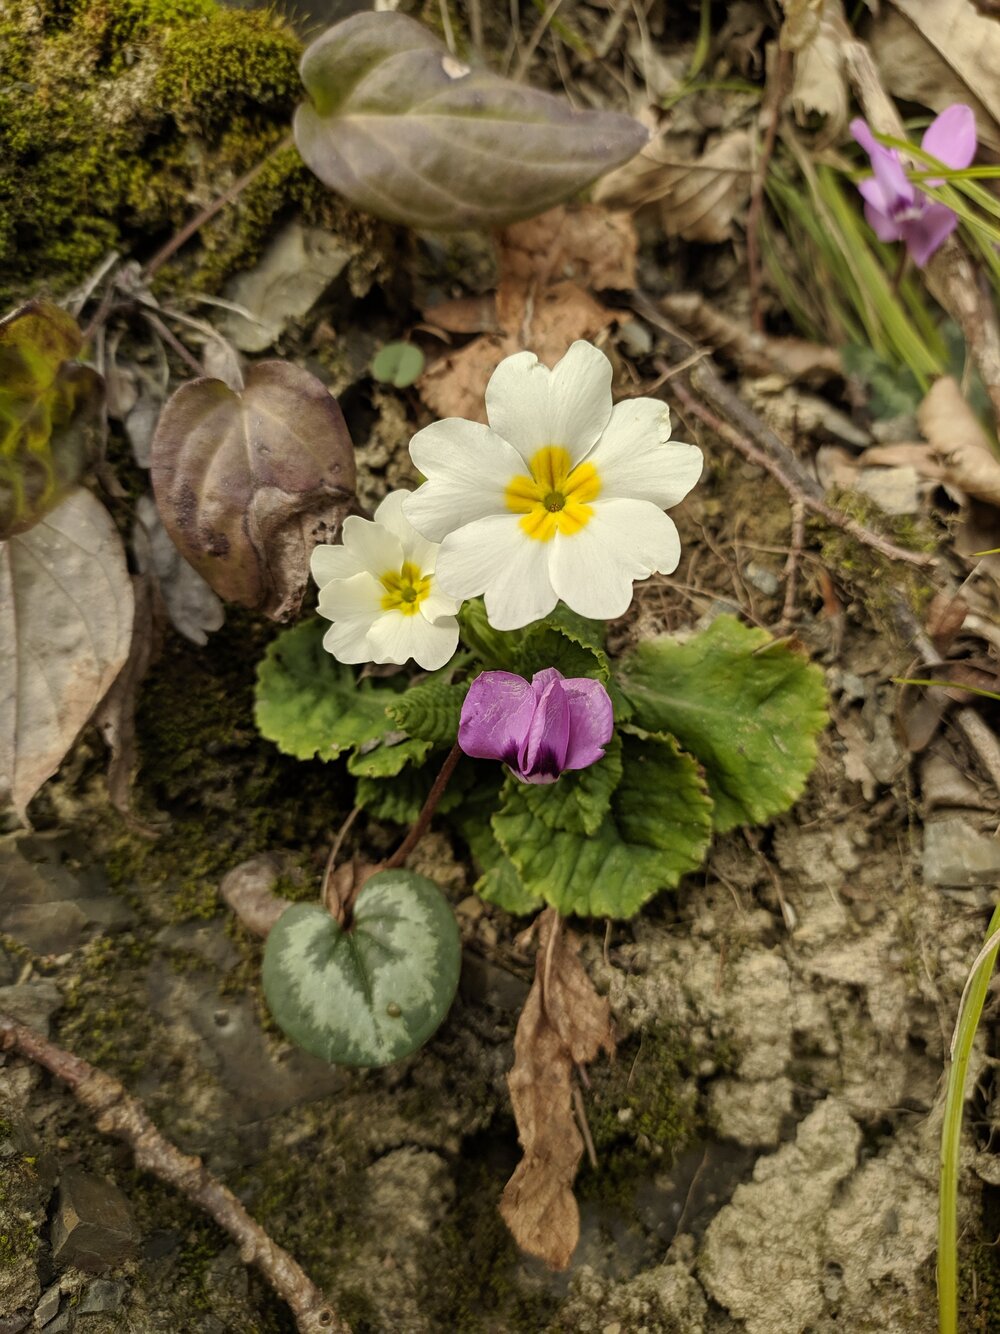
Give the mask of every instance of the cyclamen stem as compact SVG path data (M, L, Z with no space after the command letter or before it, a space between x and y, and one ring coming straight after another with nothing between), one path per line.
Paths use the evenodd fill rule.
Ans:
M435 811L445 791L462 752L456 741L446 758L412 827L396 851L384 864L382 869L395 869L403 866L406 860L426 832Z

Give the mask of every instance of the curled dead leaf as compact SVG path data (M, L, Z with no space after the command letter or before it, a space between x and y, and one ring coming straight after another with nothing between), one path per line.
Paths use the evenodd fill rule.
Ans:
M278 621L296 615L308 584L310 552L317 541L332 541L352 502L356 478L353 448L340 408L321 381L303 369L283 361L265 361L251 367L242 393L213 378L196 379L181 386L165 406L153 441L151 471L157 505L167 530L183 556L223 598L260 610Z
M22 821L32 797L57 768L128 659L135 601L121 540L109 513L89 491L78 487L29 529L0 544L0 806L9 800Z
M844 373L839 349L818 344L797 337L779 337L756 331L719 309L700 293L692 291L669 294L661 299L661 307L670 319L696 338L751 375L783 374L790 379L822 382Z
M941 480L966 494L1000 507L1000 461L979 421L965 399L956 381L951 377L943 377L933 384L917 411L918 424L933 449L932 461L940 467Z
M840 0L781 0L786 16L780 37L781 45L794 53L794 75L791 93L791 103L799 122L804 124L814 113L823 116L825 123L817 142L828 144L840 136L847 124L849 107L848 84L842 45L852 36Z
M517 1026L514 1065L507 1079L524 1155L504 1191L499 1209L517 1244L556 1271L567 1268L579 1238L579 1214L572 1188L584 1145L572 1111L572 1067L592 1061L602 1049L612 1056L615 1047L607 1001L597 994L578 957L579 939L563 927L557 912L548 907L537 919L538 948L534 981Z
M678 161L676 142L669 129L646 145L633 161L604 179L595 192L595 199L613 208L636 207L656 201L665 234L712 245L729 239L733 218L749 199L752 167L752 146L750 134L744 129L732 129L691 162Z

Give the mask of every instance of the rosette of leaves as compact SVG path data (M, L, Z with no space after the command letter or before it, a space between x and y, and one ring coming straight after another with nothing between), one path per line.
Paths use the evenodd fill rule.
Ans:
M416 21L397 13L362 13L334 25L305 51L300 73L311 100L297 109L294 126L296 143L305 162L321 180L367 212L410 227L444 230L497 227L537 214L573 196L599 176L633 157L648 140L648 132L631 117L604 110L574 110L564 99L526 87L456 60L438 38Z

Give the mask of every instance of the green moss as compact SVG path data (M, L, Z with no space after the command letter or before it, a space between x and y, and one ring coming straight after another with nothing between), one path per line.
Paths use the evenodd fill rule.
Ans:
M76 1055L125 1080L137 1075L148 1062L154 1023L145 1008L136 1005L136 995L145 989L136 975L144 972L151 953L149 944L134 933L123 933L112 936L97 936L84 947L82 961L66 987L64 1004L57 1021L59 1041Z
M279 144L289 133L292 110L302 94L297 69L301 48L295 36L272 13L228 9L212 0L69 0L63 3L10 0L0 15L0 306L22 299L42 285L58 293L83 280L112 249L143 258ZM199 286L217 286L235 266L250 263L288 210L339 222L349 240L371 253L375 225L332 199L290 151L279 155L205 236L209 259L195 271Z

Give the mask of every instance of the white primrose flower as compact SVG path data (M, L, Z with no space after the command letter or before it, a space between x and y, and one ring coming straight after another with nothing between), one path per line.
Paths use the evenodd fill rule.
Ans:
M669 442L670 414L662 401L638 397L612 405L610 361L594 346L577 340L551 371L526 351L502 360L485 390L489 426L453 417L419 431L409 444L413 463L428 480L404 500L403 513L427 539L442 543L435 570L442 589L461 601L484 592L488 622L499 630L516 630L550 613L560 598L579 615L608 620L624 614L632 600L633 582L676 569L681 549L675 525L662 511L680 502L698 480L702 467L701 450L689 444Z
M437 587L435 564L440 547L420 536L404 516L402 507L406 491L390 492L378 507L372 522L353 515L343 523L342 545L318 545L311 554L311 572L319 587L318 613L334 622L323 638L324 647L339 661L351 664L367 662L401 664L412 658L424 669L435 670L452 658L458 643L457 602Z

